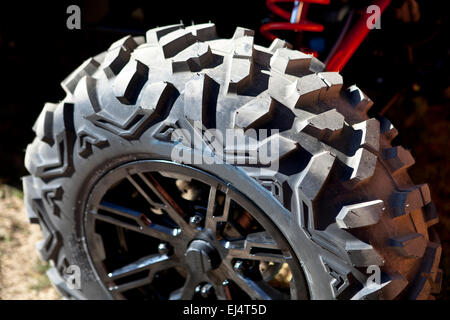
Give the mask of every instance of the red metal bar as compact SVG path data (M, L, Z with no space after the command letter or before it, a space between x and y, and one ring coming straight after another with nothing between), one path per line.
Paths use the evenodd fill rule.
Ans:
M323 25L313 23L305 22L293 24L289 22L274 22L272 23L268 23L262 26L260 29L261 34L265 37L272 41L277 38L277 37L270 32L272 30L284 30L303 31L318 32L322 32L324 28Z
M266 4L269 9L270 10L274 13L282 17L287 20L290 20L291 14L291 12L282 9L275 4L275 3L284 2L294 2L297 0L266 0ZM310 3L321 4L325 4L325 5L330 3L330 0L306 0L301 2Z
M327 58L326 70L331 71L341 71L357 49L364 40L370 30L367 26L367 22L373 13L360 12L360 16L350 29L337 44L337 47L333 49L334 53ZM276 30L283 30L320 32L324 29L323 25L306 21L305 19L308 5L313 3L316 4L329 4L331 0L300 0L304 5L299 23L283 22L274 22L263 25L260 30L263 36L264 36L272 41L277 38L271 31ZM291 19L291 13L277 6L276 3L294 2L297 0L266 0L267 7L274 13L287 20ZM380 9L380 16L390 4L391 0L375 0L372 5L377 5ZM317 53L311 51L316 57ZM300 32L299 37L302 37Z
M372 15L372 13L368 14L365 10L360 16L346 35L336 50L334 55L330 58L326 68L329 71L333 71L340 72L346 64L360 45L364 40L370 30L367 26L367 22L368 18ZM380 7L380 16L388 6L392 0L377 0L372 3Z
M270 23L263 25L260 29L261 34L265 37L272 41L277 38L271 31L276 30L289 30L298 31L323 32L323 26L319 24L305 21L304 18L306 14L307 10L309 4L329 4L331 0L303 0L304 8L301 14L301 22L297 23L283 22L276 22ZM288 2L292 3L297 0L266 0L266 4L269 9L275 14L289 21L291 17L291 12L285 10L277 6L276 3L280 3L282 2L286 3Z

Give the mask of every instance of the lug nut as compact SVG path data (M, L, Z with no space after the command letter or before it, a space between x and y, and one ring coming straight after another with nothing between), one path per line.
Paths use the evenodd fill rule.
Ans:
M194 290L195 293L201 293L202 287L202 285L197 285Z
M159 254L168 254L170 250L170 246L166 243L163 242L158 245L158 250Z
M191 217L190 216L189 222L191 226L197 228L201 227L201 225L203 218L199 215L197 214Z
M244 265L243 261L240 260L236 262L235 263L233 267L236 272L240 274L242 274L244 271L245 266Z
M201 289L201 295L203 298L207 298L210 297L213 292L214 289L212 285L208 283L204 285L203 286Z

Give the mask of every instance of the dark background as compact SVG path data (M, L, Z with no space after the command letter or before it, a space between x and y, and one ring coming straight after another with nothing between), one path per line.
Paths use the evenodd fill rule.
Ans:
M185 24L215 22L219 37L231 38L236 25L256 30L255 42L262 45L270 45L258 32L262 24L269 21L283 21L279 17L273 16L266 7L264 0L218 1L135 1L93 0L87 1L61 1L45 2L1 1L0 9L0 182L20 187L20 177L27 174L23 166L24 150L34 136L31 128L46 101L54 102L63 99L64 93L58 84L84 60L106 49L114 41L128 34L138 35L153 27L178 23L181 19ZM416 183L428 182L441 219L439 230L443 246L443 254L441 265L444 270L444 288L440 298L449 298L450 251L449 247L450 231L450 170L449 67L448 18L445 1L416 0L419 9L410 6L413 1L395 0L382 17L380 30L373 30L342 72L346 84L350 85L355 83L376 102L370 112L372 116L381 113L388 117L401 134L393 141L410 149L417 162L410 170L411 176ZM332 0L331 6L312 5L308 18L324 24L326 32L319 34L304 34L302 46L324 41L325 46L319 54L319 59L324 60L342 28L343 21L338 19L339 11L344 7L365 8L371 1ZM82 30L70 30L65 26L68 15L65 10L72 3L81 7ZM298 39L291 33L280 33L281 37L296 43Z

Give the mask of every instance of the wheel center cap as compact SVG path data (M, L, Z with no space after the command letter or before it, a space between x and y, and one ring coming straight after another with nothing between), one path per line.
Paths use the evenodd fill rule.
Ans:
M208 242L203 240L193 240L190 244L185 253L185 260L190 269L194 273L204 273L217 267L220 259L218 253L214 247Z

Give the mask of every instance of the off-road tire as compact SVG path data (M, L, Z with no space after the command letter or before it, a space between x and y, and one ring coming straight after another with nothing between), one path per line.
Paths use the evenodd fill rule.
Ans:
M87 60L61 83L67 97L59 103L47 103L34 126L37 138L27 147L25 163L31 175L23 178L26 208L31 223L40 223L44 239L37 245L41 258L53 264L47 275L64 297L80 299L111 299L92 266L83 236L83 214L90 191L95 182L107 172L123 164L140 159L158 159L171 161L170 152L180 141L172 133L179 128L193 132L192 121L201 121L206 128L279 129L280 150L278 171L267 170L262 176L260 167L233 163L192 165L229 183L254 202L282 232L297 255L308 283L309 298L316 299L430 299L439 289L442 274L438 267L441 251L440 242L432 226L439 221L427 184L415 185L406 171L415 162L409 151L390 143L398 132L387 119L366 116L373 102L356 86L345 87L339 73L323 71L324 65L314 57L290 49L288 44L278 39L268 48L253 44L253 31L238 27L231 39L217 39L214 23L189 26L175 25L148 30L145 37L126 37L117 41L105 52ZM68 265L81 266L81 290L70 289L64 279ZM368 286L367 279L375 270L378 265L381 270L380 282ZM271 136L257 145L262 145L275 136Z

